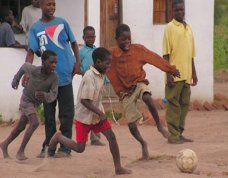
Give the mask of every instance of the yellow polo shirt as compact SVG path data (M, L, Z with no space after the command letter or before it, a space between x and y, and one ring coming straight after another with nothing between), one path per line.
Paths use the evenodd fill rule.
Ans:
M170 63L171 65L175 65L176 67L180 72L181 77L179 78L175 77L174 81L184 81L189 84L193 83L192 82L192 60L194 59L195 53L195 49L193 33L191 27L187 24L186 23L186 27L181 23L173 19L166 27L164 32L163 45L163 55L169 55L170 59Z

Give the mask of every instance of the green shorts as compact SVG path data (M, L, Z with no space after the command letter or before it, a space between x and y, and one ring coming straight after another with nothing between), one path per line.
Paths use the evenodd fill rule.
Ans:
M137 105L137 101L138 99L142 100L142 97L145 92L147 92L151 94L151 92L149 88L146 84L142 83L138 83L133 93L129 96L125 96L123 100L122 101L124 112L124 114L126 118L128 123L132 123L142 118L143 117L140 111L138 110Z

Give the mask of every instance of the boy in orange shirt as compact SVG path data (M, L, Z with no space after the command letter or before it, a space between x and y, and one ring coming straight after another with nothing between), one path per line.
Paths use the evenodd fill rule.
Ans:
M113 47L109 49L113 57L111 62L111 66L107 72L107 75L115 91L123 105L124 111L125 116L128 122L128 126L131 133L136 140L139 141L142 147L142 159L149 159L149 155L148 151L147 144L142 137L137 127L136 122L142 118L142 114L138 110L136 104L138 99L140 99L146 104L156 123L158 131L166 138L168 138L169 134L163 127L160 122L158 113L154 105L153 101L151 97L151 92L147 85L150 83L146 78L146 73L142 67L146 64L151 64L165 72L172 74L175 77L179 77L179 71L174 67L176 66L171 66L168 62L158 55L139 44L131 44L131 34L129 26L122 24L116 28L116 38L118 47Z

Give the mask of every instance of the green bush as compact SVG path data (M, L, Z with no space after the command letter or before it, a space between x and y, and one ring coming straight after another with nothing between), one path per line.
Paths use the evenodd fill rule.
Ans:
M228 43L227 39L224 39L224 37L218 34L215 34L214 41L214 69L216 70L222 68L228 68L228 64L227 51L227 41Z
M41 123L44 123L44 118L45 120L44 114L44 110L43 105L40 105L37 109L37 113Z
M226 0L215 0L214 17L214 25L215 23L214 32L214 70L217 70L223 68L228 68L228 1Z
M112 110L109 110L105 112L106 116L114 122L115 122L114 119L115 118L117 122L122 116L122 113L121 112L117 112L113 111L112 113Z
M1 114L0 115L0 124L4 123L3 122L3 118Z

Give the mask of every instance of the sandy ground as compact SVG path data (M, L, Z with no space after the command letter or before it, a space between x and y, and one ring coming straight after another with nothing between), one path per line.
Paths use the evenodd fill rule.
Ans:
M157 132L156 127L149 125L140 125L139 128L143 136L148 144L151 160L147 161L139 161L141 154L141 149L139 144L130 134L126 125L120 126L113 124L113 129L116 135L120 150L122 165L134 172L130 175L115 176L114 169L111 155L109 151L108 144L104 137L100 140L107 145L100 147L96 146L92 146L88 142L85 152L81 154L73 152L71 158L50 158L40 159L36 157L40 150L44 135L44 126L41 124L32 137L26 149L26 155L30 158L25 161L18 161L15 157L18 148L22 139L23 133L9 146L9 153L13 159L3 159L2 155L0 150L0 178L111 178L115 177L126 178L228 178L228 112L223 110L216 110L212 111L190 111L187 117L185 136L194 139L194 143L186 143L178 145L171 145ZM197 168L194 173L190 174L186 173L181 173L177 168L175 162L175 157L179 151L186 148L191 149L195 151L199 160ZM222 76L222 82L216 80L214 88L215 92L227 95L228 87L227 81ZM12 126L0 126L0 141L4 139L12 130ZM165 111L160 109L159 114L164 117ZM75 139L75 130L73 137ZM228 75L221 75L227 77Z
M148 125L140 125L139 128L143 136L148 141L149 151L152 159L148 161L139 161L141 154L141 150L140 146L129 133L127 126L119 126L113 125L113 129L116 135L120 148L122 164L133 171L132 175L115 176L111 155L109 151L107 142L103 136L101 141L107 144L101 147L91 146L88 142L85 152L81 154L73 152L71 158L52 158L40 159L35 157L39 153L44 133L44 126L40 126L33 136L27 147L26 154L29 158L27 161L19 161L14 158L22 138L23 134L10 145L9 152L13 159L9 160L3 159L0 152L0 178L74 178L110 178L115 177L138 178L205 178L211 177L218 178L223 178L228 177L228 112L220 110L218 111L190 111L187 118L185 136L195 139L193 143L186 143L178 145L171 145L159 134L154 126ZM199 160L198 166L195 172L191 174L185 173L181 173L177 168L175 164L175 156L183 148L189 148L195 151ZM11 126L5 127L0 126L0 141L8 135L12 128ZM164 111L159 111L160 115L164 115Z

